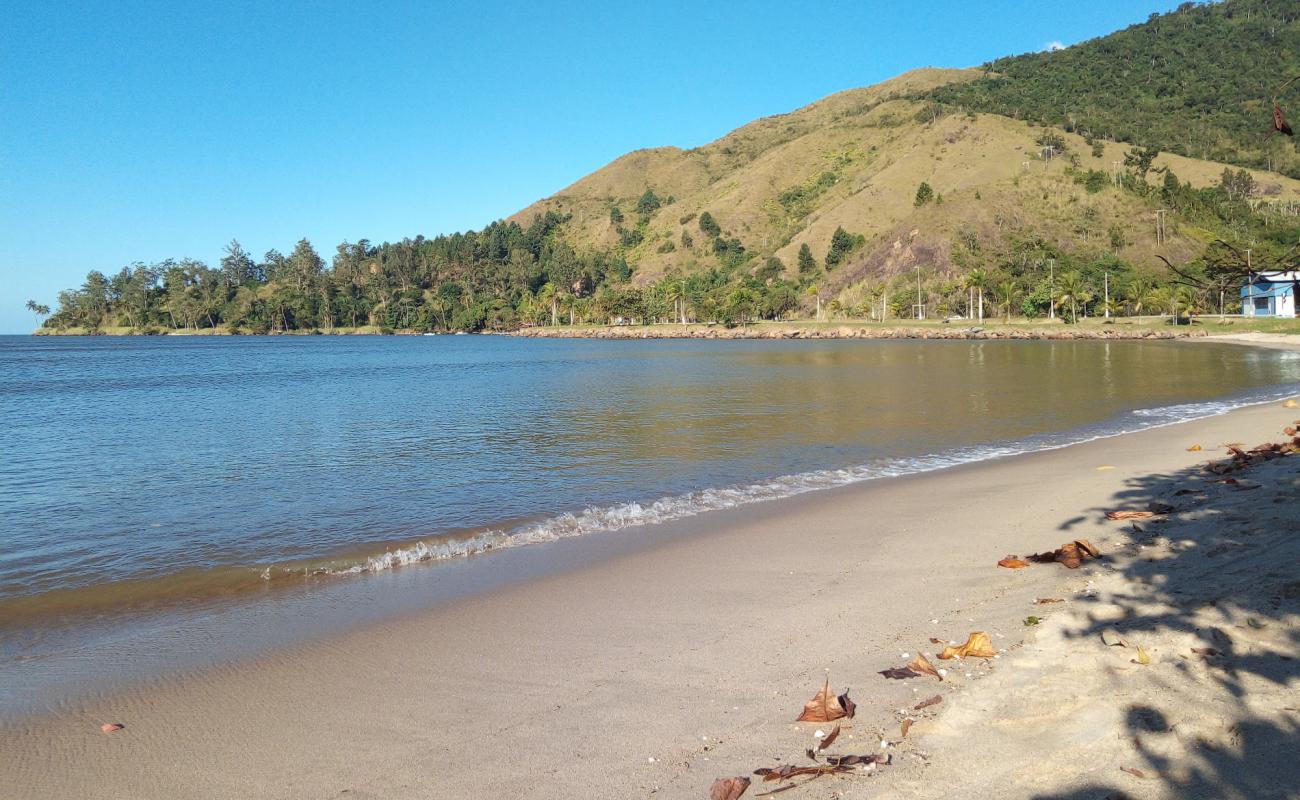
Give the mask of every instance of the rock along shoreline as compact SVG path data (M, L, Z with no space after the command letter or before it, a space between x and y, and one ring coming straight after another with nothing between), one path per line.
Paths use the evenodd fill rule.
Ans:
M945 328L827 326L818 328L768 325L727 328L720 326L689 325L678 328L663 326L576 327L572 328L527 328L512 332L508 335L532 338L599 339L894 339L939 340L1164 340L1206 337L1208 332L1196 329L1160 331L1145 328L1129 330L1010 328L959 327Z

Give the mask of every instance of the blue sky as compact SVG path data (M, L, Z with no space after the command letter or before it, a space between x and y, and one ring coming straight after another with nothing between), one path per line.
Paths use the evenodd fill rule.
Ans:
M662 145L697 146L757 117L788 111L839 90L868 85L918 66L970 66L1004 55L1090 39L1178 5L1167 1L852 3L661 3L644 9L621 3L225 3L123 2L73 4L9 0L0 31L0 296L0 333L27 332L35 321L22 307L29 297L53 305L58 290L80 284L89 269L113 273L129 262L188 256L215 263L232 237L257 255L308 236L327 260L342 239L382 241L479 227L556 191L631 149Z

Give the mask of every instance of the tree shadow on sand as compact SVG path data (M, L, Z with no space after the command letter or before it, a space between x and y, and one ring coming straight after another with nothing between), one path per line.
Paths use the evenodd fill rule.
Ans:
M1175 507L1174 513L1122 525L1129 543L1108 558L1110 567L1125 578L1123 590L1080 600L1088 620L1069 635L1098 639L1103 630L1113 630L1129 642L1128 656L1142 643L1160 650L1155 665L1128 669L1116 681L1150 681L1126 686L1151 686L1150 693L1127 707L1124 723L1132 760L1113 766L1116 776L1064 794L1038 794L1039 800L1096 800L1127 797L1250 798L1300 798L1300 564L1300 455L1264 459L1232 475L1233 484L1203 467L1132 478L1107 508L1090 509L1092 515L1115 509L1147 509L1162 503ZM1068 532L1079 523L1077 517L1059 525ZM1097 765L1101 774L1112 765Z

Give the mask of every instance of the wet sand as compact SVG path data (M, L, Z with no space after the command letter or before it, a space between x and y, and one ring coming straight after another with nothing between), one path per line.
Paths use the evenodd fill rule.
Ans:
M195 671L60 707L55 713L8 723L0 732L0 786L9 797L213 798L706 797L712 780L782 763L802 763L817 726L792 722L828 674L837 691L849 685L859 710L834 750L882 753L882 738L898 743L899 710L938 692L949 699L919 718L909 739L889 748L894 763L867 774L822 779L785 797L873 796L943 794L931 779L967 773L973 796L1056 796L1052 776L1028 762L1016 737L1000 736L974 700L989 685L999 693L1034 691L1035 672L1016 665L1083 603L1068 603L1036 629L1022 624L1034 597L1073 597L1120 567L1114 557L1073 572L1050 564L1012 572L994 566L1003 555L1047 550L1084 536L1112 554L1133 546L1123 525L1104 520L1102 510L1143 501L1124 495L1223 455L1219 443L1269 441L1300 412L1270 404L1208 419L1070 447L900 479L884 480L687 520L676 533L644 536L636 547L567 570L227 667ZM877 674L937 639L961 640L972 630L989 631L1000 657L951 669L946 679L886 680ZM1019 773L1037 776L1002 793L985 761L994 757L1026 761ZM1265 624L1290 637L1276 646L1296 649L1295 619L1279 612ZM1057 635L1062 647L1091 646L1091 638ZM103 735L102 722L123 723L125 730ZM1270 468L1295 470L1295 461L1285 459ZM1116 711L1097 724L1114 726Z

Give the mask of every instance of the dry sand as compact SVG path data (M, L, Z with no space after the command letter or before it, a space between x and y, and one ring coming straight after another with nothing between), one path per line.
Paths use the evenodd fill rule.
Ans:
M1297 505L1297 458L1279 459L1248 475L1263 487L1247 492L1208 482L1198 465L1223 454L1220 443L1272 441L1300 412L1271 404L1196 422L925 475L884 480L619 535L642 537L636 549L608 560L228 667L203 671L100 697L0 729L0 798L705 798L714 779L785 763L801 764L819 726L792 722L828 674L836 691L848 686L859 708L831 752L892 754L891 765L823 779L779 795L784 798L873 797L1294 797L1300 780L1300 509ZM886 680L878 672L975 630L989 631L1000 656L965 665L946 662L947 679ZM1047 550L1086 536L1108 555L1075 571L1053 564L1012 571L995 566L1002 555ZM1105 509L1145 506L1151 498L1172 501L1180 511L1136 535L1129 524L1105 521ZM1098 637L1101 628L1114 627L1130 646L1108 648ZM920 713L911 706L937 693L945 701ZM1132 664L1139 644L1151 655L1151 665ZM905 740L899 736L903 715L918 720ZM125 723L117 734L101 734L100 721ZM1195 656L1191 647L1214 647L1222 656ZM1034 606L1038 597L1067 598L1061 605ZM1022 623L1030 613L1045 618L1036 628ZM755 783L746 798L773 787Z

